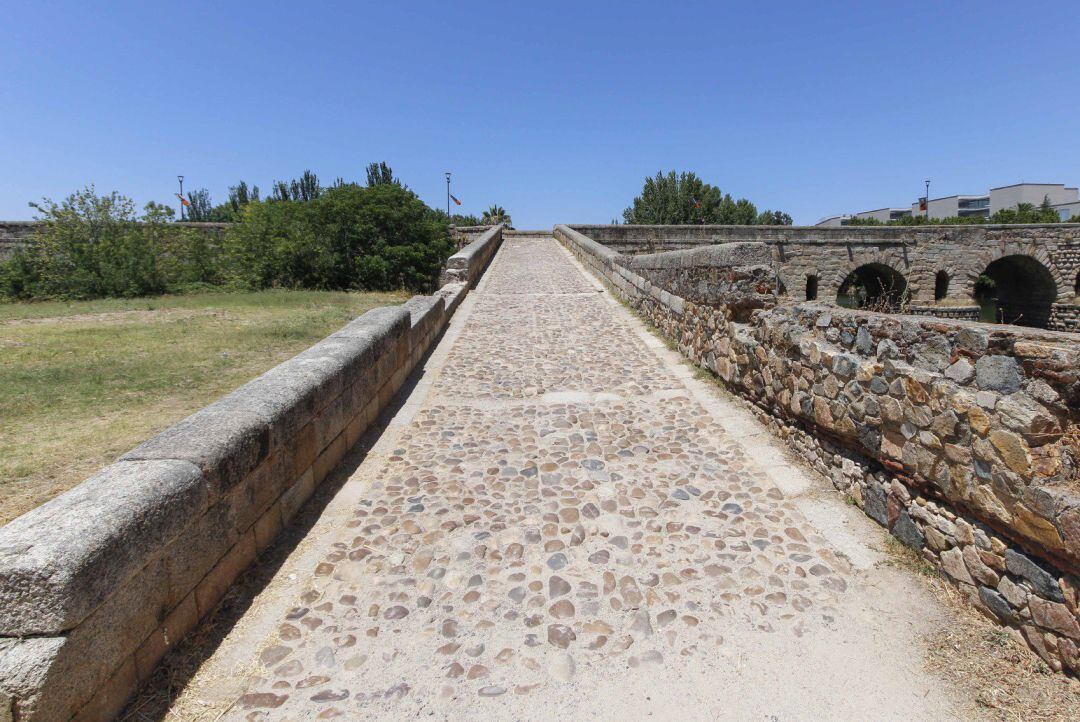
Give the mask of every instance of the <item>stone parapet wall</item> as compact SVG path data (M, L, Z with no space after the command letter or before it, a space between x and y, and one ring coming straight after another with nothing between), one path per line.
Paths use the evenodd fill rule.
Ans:
M10 259L17 251L33 244L36 231L45 224L39 221L0 221L0 262ZM230 223L178 223L170 224L170 227L187 228L202 231L212 236L220 236L230 227Z
M432 296L415 297L401 306L371 310L319 343L137 447L73 489L0 528L0 720L111 720L138 685L149 677L161 657L213 610L234 579L266 548L387 405L442 330L468 290L464 283L451 283Z
M1052 668L1080 674L1080 618L1077 614L1080 562L1080 436L1080 343L1070 334L958 321L860 312L811 303L764 306L746 316L694 289L708 273L731 279L752 275L752 267L682 266L690 281L680 284L655 261L642 266L570 228L559 225L555 236L697 364L709 369L868 513L967 591L972 603L1023 638Z
M939 318L976 321L979 319L980 310L979 306L913 306L906 307L905 312L912 315L923 316L931 316Z
M934 303L937 274L944 271L949 280L945 298L971 306L976 281L991 263L1006 256L1028 256L1046 267L1052 279L1050 290L1059 303L1069 303L1075 294L1080 266L1080 223L1031 225L885 226L817 227L771 226L691 226L581 225L568 227L619 253L635 255L734 243L764 243L770 248L782 293L803 301L808 276L816 279L818 298L833 302L845 278L859 266L875 263L891 267L906 279L913 306L926 307ZM1066 331L1080 328L1065 315L1050 315L1051 327Z
M504 223L488 228L480 234L447 260L439 283L443 285L450 283L462 283L472 289L502 242Z
M1055 328L1060 328L1074 330L1080 330L1080 305L1076 304L1054 304L1051 308L1051 326Z
M15 254L18 250L27 246L31 243L39 223L35 221L0 221L0 262L6 260Z

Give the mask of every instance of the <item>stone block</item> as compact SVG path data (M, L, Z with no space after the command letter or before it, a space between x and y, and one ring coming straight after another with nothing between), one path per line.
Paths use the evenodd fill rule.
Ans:
M980 599L987 608L1002 622L1006 624L1017 624L1019 619L1016 613L1005 598L995 590L984 586L980 586L978 592Z
M901 509L892 529L892 533L904 544L914 549L921 551L925 545L925 537L922 531L912 518L906 509Z
M1061 602L1065 601L1062 591L1055 577L1028 556L1012 549L1007 549L1004 553L1006 567L1009 572L1028 581L1038 595L1050 601Z
M206 513L191 521L190 526L179 536L164 547L163 555L168 561L168 585L171 605L177 604L192 591L221 558L235 545L240 535L235 518L235 509L228 500L222 500L211 507Z
M317 485L314 476L313 467L309 467L290 488L285 491L280 499L282 520L283 524L287 524L296 514L314 491Z
M1034 621L1043 628L1057 632L1073 639L1080 639L1080 627L1074 614L1062 603L1048 601L1033 595L1029 600L1029 606Z
M108 722L116 718L122 710L129 697L136 691L139 681L137 676L135 662L133 657L129 657L122 664L102 686L88 703L83 706L73 718L71 722Z
M1019 365L1013 357L1000 355L979 357L975 367L976 383L979 389L995 391L1008 394L1019 390L1022 376Z
M55 634L73 629L103 603L119 587L162 554L164 546L181 535L194 517L202 516L207 500L207 482L191 463L172 460L118 462L98 472L77 487L0 528L0 634L9 636Z
M231 584L255 559L256 549L254 531L250 529L217 564L198 585L195 590L195 596L199 617L204 618L214 609Z
M282 527L281 508L280 501L273 504L269 509L265 510L259 519L255 522L254 529L257 552L261 552L271 545Z
M970 585L974 585L975 583L968 570L964 562L961 550L957 548L952 548L941 553L940 557L942 566L947 574L955 580Z
M863 508L865 513L883 526L887 526L888 523L886 499L884 490L876 484L869 482L863 492Z
M214 495L220 494L238 483L268 456L270 450L269 417L266 413L253 411L238 397L227 397L195 413L122 456L121 461L176 460L189 462L199 468L210 484Z

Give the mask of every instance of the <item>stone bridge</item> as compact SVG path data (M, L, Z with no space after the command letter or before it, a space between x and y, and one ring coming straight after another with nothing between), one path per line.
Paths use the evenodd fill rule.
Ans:
M940 570L974 605L1057 672L1080 672L1078 422L1080 347L1074 334L853 310L785 299L772 264L777 244L748 242L628 256L616 249L658 251L643 236L607 246L566 225L550 233L486 229L449 261L439 293L365 314L315 346L139 446L74 489L0 529L0 720L106 720L128 710L129 719L268 720L406 718L913 719L974 715L976 689L946 681L922 663L929 636L947 630L955 613L930 594L920 576L885 563L888 533ZM685 359L709 371L699 379Z
M753 241L768 244L783 293L797 300L836 301L846 281L865 279L872 290L884 288L908 297L904 305L909 313L979 320L976 283L982 274L994 279L997 287L989 294L992 317L981 319L1063 330L1080 329L1080 309L1076 298L1080 290L1080 224L1049 224L1045 225L982 225L898 227L862 226L836 228L759 226L687 226L575 225L571 228L614 250L631 255L727 243Z

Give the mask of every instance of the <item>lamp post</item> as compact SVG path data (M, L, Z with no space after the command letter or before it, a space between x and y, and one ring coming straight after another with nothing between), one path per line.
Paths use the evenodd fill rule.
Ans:
M450 192L451 172L445 172L445 175L447 187L447 195L446 202L447 212L448 222L451 218L450 207Z
M179 183L180 188L181 206L181 221L185 221L185 210L183 200L183 187L184 175L179 175L177 176Z
M929 218L929 196L930 178L925 181L925 198L926 204L925 217L928 222Z

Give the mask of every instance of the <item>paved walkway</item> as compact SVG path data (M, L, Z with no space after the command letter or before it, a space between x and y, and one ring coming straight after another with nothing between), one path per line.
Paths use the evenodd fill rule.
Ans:
M939 613L912 581L876 565L881 533L829 492L825 501L815 498L817 483L786 462L761 429L713 387L694 380L690 373L552 239L510 239L503 245L477 292L471 294L394 423L324 512L323 517L181 697L174 714L215 719L346 719L418 717L539 718L572 717L690 719L943 718L954 708L946 690L921 670L918 632Z

